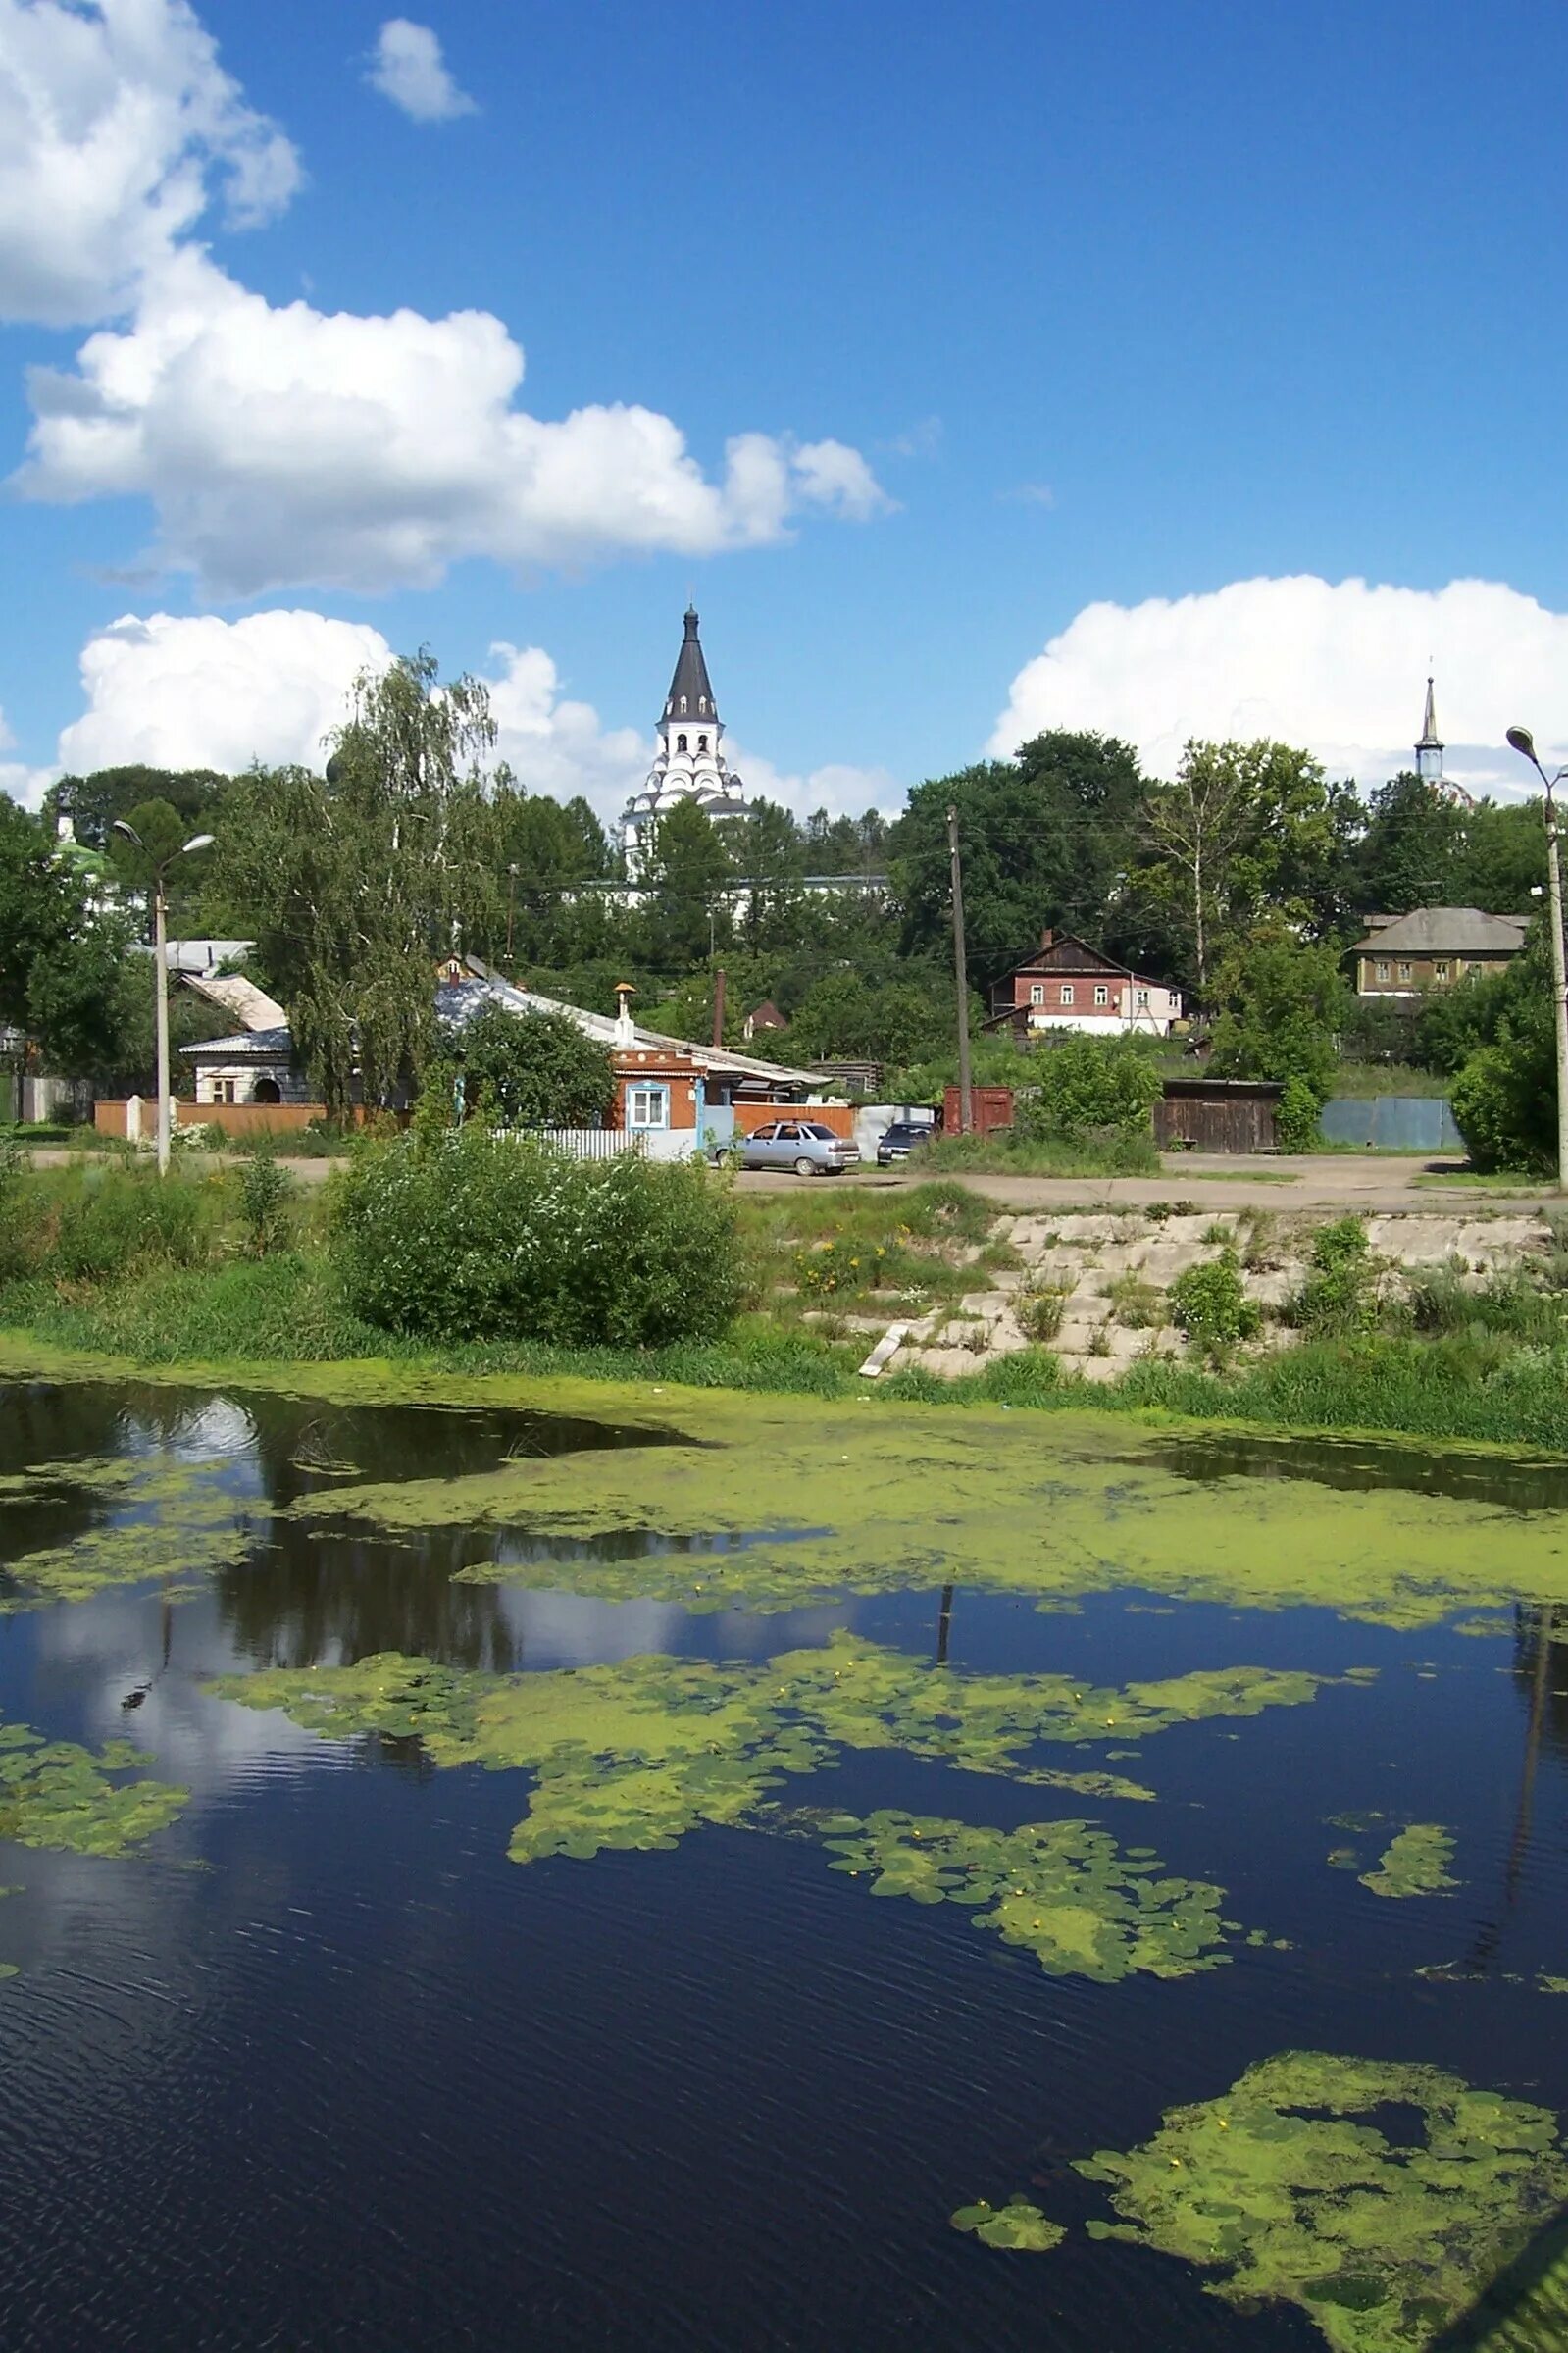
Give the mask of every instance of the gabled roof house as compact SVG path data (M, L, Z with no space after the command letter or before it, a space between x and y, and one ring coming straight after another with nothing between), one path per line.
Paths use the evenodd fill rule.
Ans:
M985 1026L993 1033L1010 1027L1020 1043L1052 1030L1071 1029L1095 1034L1135 1031L1166 1036L1183 1011L1180 992L1116 960L1077 936L1045 929L1038 948L998 982L992 992L992 1015Z

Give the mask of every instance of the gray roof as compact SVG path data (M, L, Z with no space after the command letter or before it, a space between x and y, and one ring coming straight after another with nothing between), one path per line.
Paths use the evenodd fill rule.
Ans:
M253 1059L286 1063L291 1059L293 1048L290 1028L286 1024L255 1031L248 1031L180 1047L177 1050L188 1058L221 1061L235 1061Z
M1497 916L1472 907L1435 907L1415 910L1373 931L1357 944L1357 952L1404 955L1509 955L1522 947L1529 918Z
M698 637L698 615L694 607L687 607L684 617L684 635L664 712L664 719L709 720L717 722L718 714L703 653Z
M437 1018L445 1027L461 1031L484 1006L493 1005L513 1014L553 1013L567 1017L587 1036L612 1049L618 1043L616 1018L517 988L492 973L437 984L433 995ZM705 1072L774 1085L784 1082L799 1092L810 1091L811 1072L778 1065L754 1056L702 1043L681 1040L633 1024L632 1049L679 1052L695 1060ZM251 1060L287 1063L292 1053L291 1034L286 1026L179 1048L186 1057L222 1062Z

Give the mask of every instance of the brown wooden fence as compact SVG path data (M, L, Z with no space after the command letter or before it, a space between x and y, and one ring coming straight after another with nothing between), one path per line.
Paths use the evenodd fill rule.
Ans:
M237 1140L271 1133L280 1138L300 1132L327 1115L324 1104L207 1104L181 1100L176 1103L176 1124L184 1127L213 1124ZM100 1135L122 1138L126 1137L127 1104L123 1100L98 1100L94 1106L94 1127ZM156 1131L157 1099L149 1098L142 1102L142 1139L150 1142Z

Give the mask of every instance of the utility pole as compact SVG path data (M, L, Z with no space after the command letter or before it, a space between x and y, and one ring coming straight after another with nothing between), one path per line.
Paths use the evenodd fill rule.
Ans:
M167 951L166 875L175 858L210 847L215 837L207 833L193 837L160 861L153 862L154 881L156 1058L158 1095L156 1132L158 1175L168 1174L171 1157L170 1093L171 1089ZM115 819L111 830L120 833L152 862L141 837L127 821Z
M717 967L714 978L711 1044L716 1049L723 1048L726 999L726 968Z
M516 881L519 869L517 863L511 862L508 866L508 895L505 956L508 978L513 977L513 954L515 893Z
M1519 725L1507 729L1506 742L1534 765L1544 789L1544 821L1547 855L1550 946L1553 982L1556 1073L1557 1191L1568 1194L1568 975L1565 971L1562 893L1555 790L1568 774L1564 767L1548 778L1536 752L1531 731Z
M957 808L951 805L946 813L950 857L955 983L957 999L960 1132L967 1135L974 1132L973 1093L971 1071L966 947Z

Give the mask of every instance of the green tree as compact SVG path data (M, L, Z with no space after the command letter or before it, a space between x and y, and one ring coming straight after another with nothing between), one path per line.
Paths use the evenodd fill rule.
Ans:
M865 1056L895 1066L914 1064L941 1051L955 1035L956 1022L951 981L934 986L912 976L869 985L859 972L847 969L821 978L804 996L794 1013L787 1043L790 1061L834 1060Z
M1555 1161L1557 1084L1553 992L1548 939L1543 920L1534 924L1523 950L1499 979L1490 1008L1492 1037L1469 1054L1449 1090L1453 1111L1475 1167L1484 1172L1499 1169L1549 1170Z
M68 863L55 856L51 837L43 823L0 793L0 1025L22 1027L27 1022L29 986L35 966L42 960L59 956L82 926L85 917L78 884Z
M1465 854L1465 819L1457 804L1417 775L1406 770L1372 793L1367 825L1355 861L1356 907L1362 912L1404 913L1420 907L1464 903L1460 880Z
M1138 894L1167 910L1181 944L1185 971L1202 999L1219 962L1231 946L1271 913L1312 933L1330 931L1340 916L1348 874L1348 847L1359 819L1353 793L1330 782L1311 754L1268 740L1249 742L1189 742L1174 783L1150 787L1142 812L1142 860L1135 883Z
M978 982L987 986L1026 954L1046 925L1084 933L1098 945L1120 944L1127 917L1121 894L1143 786L1134 751L1115 738L1054 730L1024 744L1012 761L991 761L917 786L889 837L891 886L903 913L905 950L930 955L946 953L951 917L947 810L958 808L969 960Z
M433 1008L433 961L467 939L493 936L496 914L493 822L480 766L495 736L484 686L466 676L441 687L434 659L424 651L357 682L352 717L338 734L325 779L301 769L258 770L237 781L226 804L218 850L221 889L249 912L262 962L290 1016L296 1045L329 1107L341 1112L359 1090L368 1104L388 1104L413 1086L439 1051Z
M527 1128L584 1128L600 1126L615 1098L615 1080L611 1052L565 1015L546 1013L514 1014L493 1003L482 1008L464 1028L459 1042L468 1104L474 1105L486 1094L495 1101L505 1126Z
M92 848L107 852L111 846L114 820L131 818L134 811L157 799L174 809L182 828L181 840L198 831L215 830L231 778L207 768L174 771L139 765L127 765L59 778L44 796L44 813L52 834L59 817L70 817L77 840Z
M1305 1082L1321 1105L1330 1093L1338 1058L1337 1039L1350 1002L1336 951L1330 944L1301 943L1277 924L1233 946L1216 977L1216 997L1221 1009L1214 1031L1211 1066L1219 1076Z
M681 971L707 957L718 943L729 936L729 914L724 895L733 881L733 869L725 844L712 820L690 800L681 800L658 820L640 881L646 896L640 913L647 959L666 970Z
M1476 906L1490 912L1511 914L1530 910L1536 893L1544 894L1546 886L1545 833L1542 801L1539 795L1523 803L1502 804L1483 800L1465 815L1463 853L1456 881L1456 903Z

